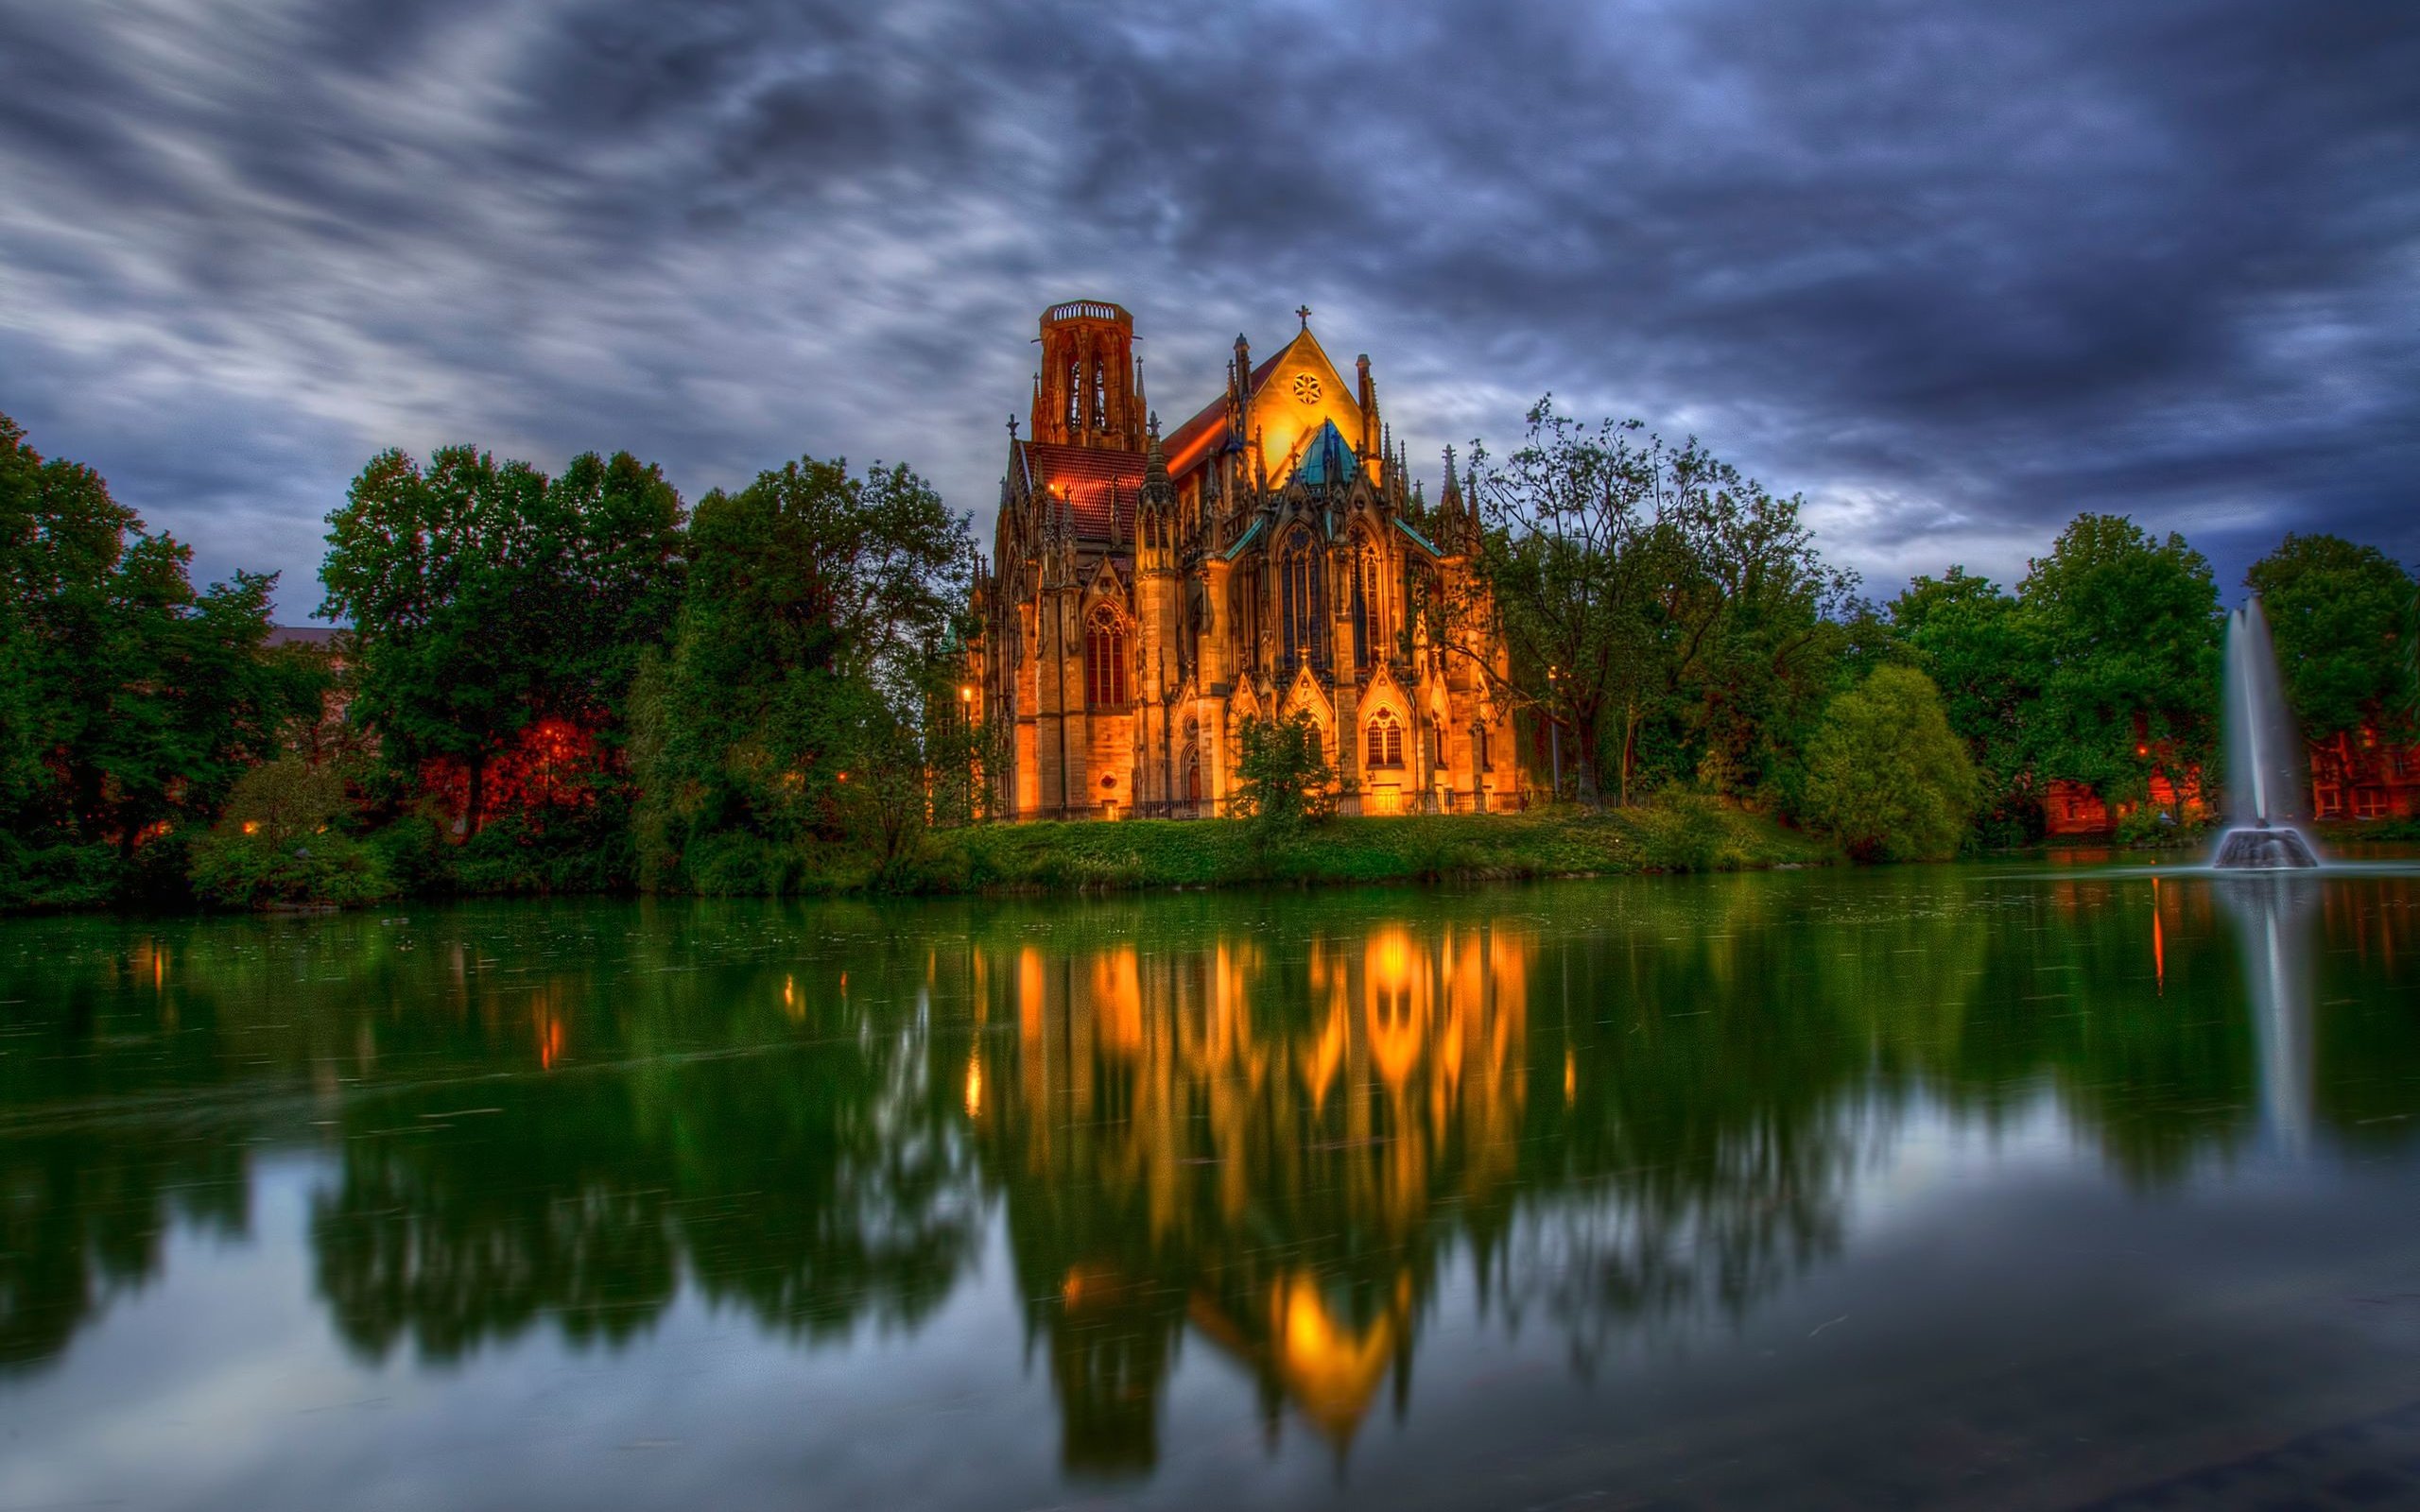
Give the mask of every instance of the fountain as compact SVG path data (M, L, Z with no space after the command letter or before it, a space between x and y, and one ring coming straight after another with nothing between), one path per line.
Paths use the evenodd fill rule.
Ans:
M2227 645L2226 683L2228 815L2234 825L2222 834L2214 866L2233 869L2293 869L2319 866L2317 851L2295 821L2305 816L2300 739L2285 703L2273 645L2256 595L2232 616Z

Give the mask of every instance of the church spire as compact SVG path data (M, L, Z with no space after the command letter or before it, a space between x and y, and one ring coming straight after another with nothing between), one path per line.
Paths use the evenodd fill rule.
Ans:
M1148 426L1148 444L1144 483L1147 492L1156 488L1173 492L1162 442L1159 419L1154 411L1150 417Z
M1137 503L1137 565L1139 570L1166 569L1172 564L1177 501L1161 441L1158 419L1155 413L1150 418L1145 472Z
M1457 476L1456 458L1453 447L1449 445L1443 451L1444 472L1439 507L1441 542L1452 550L1465 550L1477 538L1476 524Z

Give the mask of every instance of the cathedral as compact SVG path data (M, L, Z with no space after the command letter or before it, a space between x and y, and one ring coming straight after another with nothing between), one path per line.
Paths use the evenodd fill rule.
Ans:
M1510 712L1491 692L1507 664L1496 643L1446 644L1430 605L1472 601L1469 558L1478 526L1447 455L1441 497L1430 507L1382 421L1367 355L1347 383L1310 331L1306 307L1296 336L1257 365L1239 335L1223 392L1164 438L1146 405L1131 313L1116 304L1078 300L1043 314L1028 434L1011 433L991 563L976 589L983 633L970 649L972 678L1001 752L991 777L994 812L1013 819L1225 815L1236 784L1236 733L1247 719L1309 713L1324 739L1341 814L1488 812L1519 808L1525 796Z

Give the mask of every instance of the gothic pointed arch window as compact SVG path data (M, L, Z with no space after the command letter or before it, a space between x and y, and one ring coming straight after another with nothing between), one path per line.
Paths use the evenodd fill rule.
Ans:
M1247 561L1231 581L1228 623L1232 626L1240 666L1257 670L1261 663L1263 605L1261 570L1256 561Z
M1080 431L1083 426L1082 408L1083 386L1082 367L1080 361L1071 364L1068 372L1066 427L1071 434Z
M1350 561L1350 612L1356 670L1366 672L1382 658L1385 633L1384 593L1379 555L1363 532L1357 529L1352 539Z
M1404 730L1402 722L1392 709L1381 706L1373 715L1366 728L1365 765L1372 767L1401 767L1404 764Z
M1288 669L1304 664L1325 665L1323 624L1325 575L1320 556L1307 530L1297 530L1289 539L1279 567L1283 648Z
M1109 423L1105 369L1105 361L1096 357L1093 372L1092 407L1095 429L1107 430Z
M1087 620L1084 645L1085 684L1089 708L1123 707L1129 700L1128 635L1125 624L1109 603L1098 605Z

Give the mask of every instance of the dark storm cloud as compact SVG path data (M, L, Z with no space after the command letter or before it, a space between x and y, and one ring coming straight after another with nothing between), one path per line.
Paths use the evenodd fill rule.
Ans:
M47 449L93 460L151 519L199 543L204 567L282 566L288 614L310 608L320 520L370 451L470 438L554 466L576 449L624 444L665 462L692 495L803 450L908 458L980 514L994 494L1005 415L1023 406L1034 313L1078 292L1117 298L1138 313L1154 401L1175 420L1210 395L1237 328L1267 348L1305 299L1338 358L1372 352L1391 418L1423 454L1478 431L1507 440L1536 393L1700 434L1778 487L1806 490L1831 548L1881 581L1959 560L2011 575L2078 508L2114 508L2190 535L2232 576L2286 528L2335 528L2420 557L2411 484L2420 450L2420 19L2402 3L1943 4L1817 0L1583 7L1125 7L974 4L168 0L70 7L0 2L0 402Z

